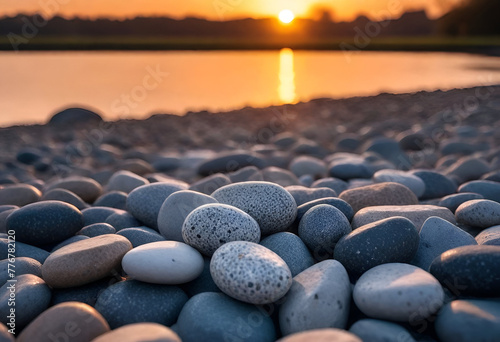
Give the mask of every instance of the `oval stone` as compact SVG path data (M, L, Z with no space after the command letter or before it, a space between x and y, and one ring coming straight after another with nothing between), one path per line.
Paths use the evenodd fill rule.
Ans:
M134 248L123 257L122 266L125 272L134 279L149 283L162 284L183 284L195 279L202 273L204 265L204 260L200 253L193 248L183 243L174 241L161 241L147 244Z
M250 242L239 241L235 242L230 242L220 247L214 254L211 261L210 269L213 280L222 291L232 297L241 301L253 304L266 304L271 303L279 299L285 295L289 289L292 283L292 278L290 270L284 261L276 254L270 250L260 245Z
M134 324L129 324L113 330L94 339L90 342L142 342L146 341L151 342L182 342L178 335L171 329L160 324L154 323L136 323Z
M60 180L48 185L45 190L45 192L54 189L65 189L70 191L75 194L79 197L84 201L90 203L94 202L102 193L102 188L100 184L92 178L73 176Z
M54 252L47 258L42 266L42 274L45 281L51 286L55 288L63 288L79 286L101 279L111 274L120 264L123 257L132 247L131 243L124 237L117 235L108 234L91 238L76 242L61 248Z
M458 207L455 213L457 222L465 224L473 227L484 228L488 228L500 224L500 203L489 200L479 199L465 202Z
M13 212L7 219L7 230L15 230L17 240L34 246L41 246L60 242L74 235L83 227L83 217L81 212L74 206L64 202L56 201L44 201L27 205Z
M247 213L255 219L259 225L263 235L268 235L286 230L294 221L297 214L297 205L292 195L279 185L267 182L243 182L225 186L215 191L211 196L221 203L230 205L238 208Z
M293 334L280 339L276 342L312 342L310 341L319 342L329 342L333 341L338 342L362 342L362 340L355 335L351 333L344 330L329 328L325 329L319 329L302 332Z
M353 333L364 341L379 342L415 342L415 340L409 332L405 328L400 325L390 322L372 319L361 319L353 324L349 330L349 332Z
M422 179L405 171L384 169L376 172L373 176L373 180L377 183L390 182L398 183L403 185L410 189L417 197L421 197L425 191L425 184Z
M0 189L0 205L10 205L23 206L35 202L39 200L42 194L38 189L31 185L25 184L18 184L14 185L10 185Z
M475 237L475 239L479 245L493 245L500 246L500 225L498 226L491 227L489 228L484 230L479 234Z

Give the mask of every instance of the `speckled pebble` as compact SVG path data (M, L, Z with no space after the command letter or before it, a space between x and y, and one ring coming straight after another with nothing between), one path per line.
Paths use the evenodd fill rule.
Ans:
M475 239L479 245L493 245L500 246L500 225L496 226L494 226L484 230L479 234L475 237Z
M455 212L457 222L465 224L473 227L486 228L500 224L500 203L489 200L483 200L474 200L468 201L460 205Z
M182 230L183 238L186 243L194 247L207 256L211 256L219 247L228 242L233 241L242 241L259 242L261 235L259 226L255 220L249 215L243 211L235 207L228 205L214 203L216 204L207 204L199 207L190 213L185 219Z
M291 286L292 282L292 275L286 263L276 254L270 250L256 243L241 241L230 242L220 247L213 255L210 268L213 280L222 291L233 298L252 304L266 304L271 303L279 299L285 295Z
M297 205L292 195L279 185L267 182L243 182L225 186L212 193L212 197L222 203L234 206L246 212L256 220L260 227L262 235L268 235L286 230L294 221L297 213Z

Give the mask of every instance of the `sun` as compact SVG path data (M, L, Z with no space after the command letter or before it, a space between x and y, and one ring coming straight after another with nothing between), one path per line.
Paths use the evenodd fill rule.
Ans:
M279 19L282 23L287 24L291 23L294 19L295 17L294 13L291 10L287 9L283 9L279 14Z

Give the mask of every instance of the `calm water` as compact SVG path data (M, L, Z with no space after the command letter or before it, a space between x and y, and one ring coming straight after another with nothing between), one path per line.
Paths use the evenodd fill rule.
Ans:
M341 52L294 51L284 49L280 51L220 52L45 52L0 52L0 126L18 123L35 122L44 122L58 109L73 105L82 105L96 109L109 119L128 118L145 118L155 113L172 113L181 115L190 110L196 111L205 109L213 111L236 109L247 105L261 107L273 104L292 103L320 97L342 97L362 95L373 95L383 91L399 93L421 90L447 89L500 83L500 58L464 54L430 53L364 52L347 57Z

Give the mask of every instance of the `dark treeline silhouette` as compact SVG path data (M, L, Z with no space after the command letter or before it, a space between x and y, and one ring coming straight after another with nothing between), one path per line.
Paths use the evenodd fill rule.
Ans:
M442 17L438 22L438 32L450 35L500 35L500 0L467 0L459 6Z
M101 19L93 20L77 18L67 19L57 16L52 18L42 26L39 25L37 34L43 36L84 36L88 37L105 36L172 37L184 38L189 37L200 37L256 39L268 39L288 37L299 39L320 39L336 37L349 37L358 32L371 32L379 36L423 36L431 34L435 31L435 21L429 19L424 11L406 13L399 19L380 22L375 25L366 17L362 16L351 22L332 22L328 16L323 16L320 20L304 19L296 19L292 25L286 26L282 25L275 19L248 19L225 21L212 21L196 18L187 18L180 20L164 17L139 17L132 19L123 20ZM30 29L29 25L37 19L32 16L18 15L14 17L5 17L0 19L0 35L21 35Z

